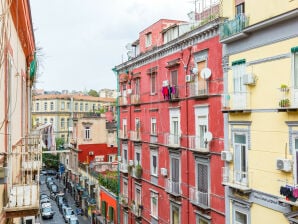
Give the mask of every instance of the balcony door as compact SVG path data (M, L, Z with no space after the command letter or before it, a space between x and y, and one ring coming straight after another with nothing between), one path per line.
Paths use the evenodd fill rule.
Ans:
M232 66L233 74L233 78L234 92L232 98L232 104L234 109L245 109L247 104L246 99L247 95L246 88L243 78L245 74L246 65L244 62L243 64L239 64L235 65Z
M247 143L246 145L247 138L245 134L235 133L234 136L234 155L235 153L234 160L235 160L234 176L236 183L246 186L248 182L247 169L248 171L247 162Z
M172 157L171 160L171 192L177 194L181 193L180 192L180 162L178 158Z

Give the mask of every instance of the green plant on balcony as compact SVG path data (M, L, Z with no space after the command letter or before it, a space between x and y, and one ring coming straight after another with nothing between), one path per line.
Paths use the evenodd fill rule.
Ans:
M129 174L131 174L132 170L134 166L132 165L128 165L127 168Z
M279 101L279 107L289 107L290 105L290 100L286 98L287 99L283 99Z
M135 177L137 178L141 178L142 174L142 169L141 164L140 166L139 164L135 166Z
M285 84L281 84L280 89L282 92L287 92L289 90L287 85Z

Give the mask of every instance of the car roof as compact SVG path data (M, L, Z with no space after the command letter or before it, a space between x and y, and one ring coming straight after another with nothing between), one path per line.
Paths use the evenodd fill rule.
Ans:
M51 203L42 203L42 208L51 207Z

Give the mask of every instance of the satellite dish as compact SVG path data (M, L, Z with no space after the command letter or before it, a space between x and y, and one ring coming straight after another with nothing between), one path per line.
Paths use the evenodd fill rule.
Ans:
M213 136L211 132L206 132L204 135L204 137L205 141L210 142L212 140Z
M211 75L211 70L210 69L206 67L207 68L202 69L201 73L200 74L201 78L206 79L208 79Z

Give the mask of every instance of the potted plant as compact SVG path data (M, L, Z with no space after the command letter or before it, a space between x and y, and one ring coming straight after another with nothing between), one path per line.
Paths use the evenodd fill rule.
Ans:
M280 89L282 90L280 91L287 92L288 90L288 86L285 84L281 84Z
M142 169L141 165L137 164L139 165L136 165L135 170L135 177L137 178L141 178L142 174Z
M287 99L283 99L279 101L279 107L289 107L290 106L290 102L289 99L285 98Z
M128 165L127 169L129 174L131 174L133 167L132 165Z

